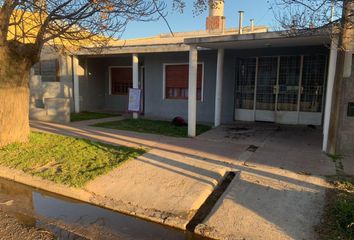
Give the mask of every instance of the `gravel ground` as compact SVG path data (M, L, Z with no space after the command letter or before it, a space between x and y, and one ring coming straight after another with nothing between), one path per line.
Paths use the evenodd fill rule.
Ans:
M14 217L7 214L1 210L0 211L0 239L3 240L19 240L17 239L26 240L31 240L35 239L42 240L50 240L55 239L55 238L52 233L39 229L31 227L28 227L22 224Z

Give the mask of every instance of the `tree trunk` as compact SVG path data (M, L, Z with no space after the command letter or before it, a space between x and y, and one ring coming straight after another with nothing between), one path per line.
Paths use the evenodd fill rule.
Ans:
M8 49L3 47L4 48L0 48L0 147L16 142L24 142L28 140L30 130L29 123L29 76L31 64L31 61L26 58L17 55Z
M4 146L11 143L18 142L24 142L28 140L30 130L29 125L29 91L28 87L0 88L0 147Z

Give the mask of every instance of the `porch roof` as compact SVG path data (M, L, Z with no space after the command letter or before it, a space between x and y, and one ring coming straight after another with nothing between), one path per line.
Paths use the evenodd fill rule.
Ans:
M247 32L244 34L239 34L234 32L230 32L226 34L212 35L203 34L194 35L192 34L188 35L164 36L150 38L146 38L123 41L119 44L112 46L108 46L102 49L84 49L77 52L73 55L104 56L122 54L147 53L180 52L184 52L189 51L191 44L203 49L246 49L259 48L309 46L322 45L327 45L331 42L329 34L325 32L305 32L299 35L289 35L289 33L285 31L276 31L274 32Z
M244 34L240 35L216 36L206 37L188 38L183 42L187 45L195 45L199 47L213 49L217 49L221 48L226 49L244 49L259 48L280 47L284 47L309 46L330 44L330 38L329 34L324 32L310 33L309 32L297 35L291 35L285 31L275 31L277 32L254 33Z
M199 38L215 36L226 36L238 34L238 29L232 28L228 28L230 29L225 29L225 31L221 33L205 31L182 32L178 32L166 34L161 34L151 37L132 39L115 41L114 44L100 49L94 48L83 49L76 52L74 55L105 55L143 53L166 52L178 52L189 51L189 46L185 44L185 38ZM247 27L243 28L245 33L259 33L268 31L268 27L264 26L255 26L254 29Z
M83 55L90 56L102 56L128 54L143 53L174 52L180 52L189 51L189 46L182 42L180 43L163 44L153 45L149 45L127 46L114 46L106 47L102 49L84 49L79 51L72 55L85 56Z

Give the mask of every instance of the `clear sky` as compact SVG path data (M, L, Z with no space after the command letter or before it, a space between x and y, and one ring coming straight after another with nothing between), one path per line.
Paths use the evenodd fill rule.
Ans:
M251 18L255 19L255 25L267 25L270 27L276 26L276 22L274 21L273 12L269 9L269 5L266 0L225 0L225 12L227 27L238 27L238 11L241 10L245 11L244 26L249 25L249 21ZM172 10L171 5L167 10L169 11L167 19L171 27L174 32L201 30L205 30L205 23L208 12L208 10L202 14L197 16L193 16L193 9L192 4L193 0L186 0L187 6L183 14L181 14ZM122 36L123 39L135 38L152 36L161 33L168 33L169 29L162 19L160 21L154 22L130 22ZM173 0L165 0L170 6L172 1Z

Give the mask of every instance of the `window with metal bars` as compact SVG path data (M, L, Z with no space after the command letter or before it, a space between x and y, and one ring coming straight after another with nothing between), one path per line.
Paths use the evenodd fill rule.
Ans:
M301 95L300 111L307 112L322 112L322 105L323 91L325 76L325 72L327 58L323 55L317 55L313 56L304 56L303 71Z
M113 95L128 95L129 88L132 88L132 68L130 67L111 67L110 70L111 91L112 96Z
M258 61L258 72L257 81L256 104L256 109L261 110L266 110L275 111L275 104L276 96L275 91L277 90L273 87L276 86L277 81L277 77L278 57L261 57Z
M41 78L43 82L56 82L60 81L59 70L59 62L57 58L53 59L42 60L33 66L35 76L36 75L41 75Z
M246 59L240 59L239 62L239 69L238 73L239 75L236 82L236 108L243 109L253 109L254 107L254 96L255 86L256 64L256 58L248 58Z
M165 65L165 99L188 99L188 82L189 68L188 64L180 64L172 65L172 64ZM203 68L203 64L198 64L197 75L197 99L201 101L202 94Z
M301 64L301 56L282 56L280 58L279 81L278 85L279 85L278 101L277 106L278 106L278 110L283 111L297 111L298 105L299 80L300 76Z

